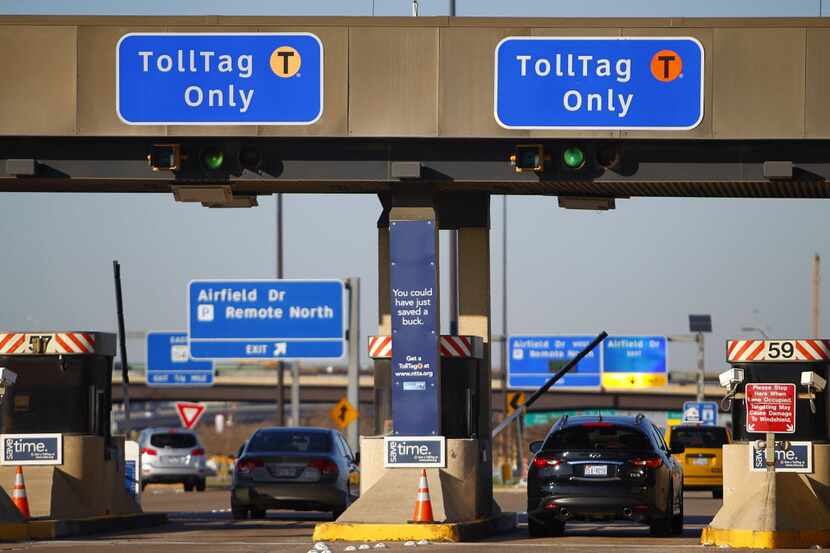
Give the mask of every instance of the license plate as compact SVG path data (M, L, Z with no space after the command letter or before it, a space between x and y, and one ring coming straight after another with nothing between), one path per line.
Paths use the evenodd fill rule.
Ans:
M599 476L603 477L608 475L608 469L607 465L586 465L584 474L587 476Z
M296 470L292 467L275 467L271 470L274 477L289 477L293 478L296 474Z
M693 458L692 460L691 458L691 463L695 465L702 465L704 466L709 464L709 460L706 458Z
M164 456L161 461L165 464L184 464L186 460L185 456Z

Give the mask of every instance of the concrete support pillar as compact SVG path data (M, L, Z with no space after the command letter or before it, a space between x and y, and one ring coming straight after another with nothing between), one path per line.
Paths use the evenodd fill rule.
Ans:
M490 256L489 197L477 207L480 212L474 221L478 226L460 227L458 235L458 285L459 334L483 337L484 347L483 355L479 367L479 407L478 414L479 442L481 451L478 475L479 479L477 503L480 515L491 515L494 508L492 497L492 445L490 437L491 429L491 345Z
M391 335L391 322L389 276L389 211L385 208L377 223L378 235L378 335ZM391 416L390 403L391 381L391 361L387 359L374 361L374 388L373 392L374 406L374 431L375 435L388 434L391 430Z

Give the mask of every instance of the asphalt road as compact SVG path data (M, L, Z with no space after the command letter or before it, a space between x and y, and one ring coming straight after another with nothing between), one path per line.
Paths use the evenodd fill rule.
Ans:
M76 551L94 553L269 553L274 552L305 553L312 547L311 536L315 523L331 520L328 513L269 512L266 520L235 522L230 518L227 491L210 491L203 493L186 493L170 488L149 488L143 495L143 505L146 511L163 511L171 514L171 522L166 526L145 530L124 532L81 539L0 546L0 551L30 551L41 553ZM699 545L700 531L719 508L720 501L711 499L709 494L696 492L685 494L686 528L683 537L665 538L650 538L646 527L627 523L569 523L565 537L529 539L526 533L526 518L520 515L520 525L516 531L473 544L435 544L407 548L400 544L387 543L386 551L443 551L450 549L486 552L536 550L556 544L558 552L564 553L614 549L620 553L650 551L670 553L704 548ZM504 510L520 512L524 510L524 490L497 491L497 499ZM347 544L330 544L334 552L344 551Z

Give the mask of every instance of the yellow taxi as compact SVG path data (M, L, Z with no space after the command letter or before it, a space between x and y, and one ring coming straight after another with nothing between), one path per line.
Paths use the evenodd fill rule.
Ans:
M683 467L683 484L684 490L711 490L713 498L722 498L723 490L723 478L722 474L723 460L722 446L730 442L730 436L726 428L714 426L683 424L667 428L664 439L672 450L682 445L684 452L674 455Z

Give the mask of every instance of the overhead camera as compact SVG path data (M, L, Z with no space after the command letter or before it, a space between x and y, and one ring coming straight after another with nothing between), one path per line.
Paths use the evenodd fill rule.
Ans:
M817 392L822 392L826 387L827 381L823 377L812 371L805 371L801 373L801 384Z
M744 378L744 370L739 368L733 368L719 374L719 380L721 387L729 389L743 382Z
M814 393L821 392L826 388L827 381L823 377L812 371L801 372L800 381L801 385L806 386L808 394L810 409L812 414L816 414L816 408L814 398Z

